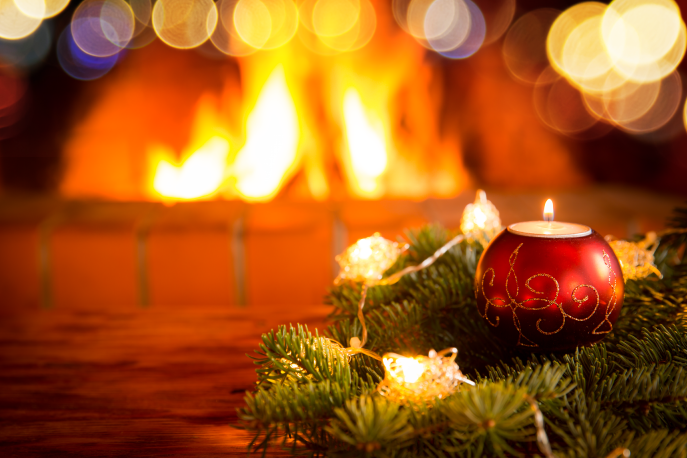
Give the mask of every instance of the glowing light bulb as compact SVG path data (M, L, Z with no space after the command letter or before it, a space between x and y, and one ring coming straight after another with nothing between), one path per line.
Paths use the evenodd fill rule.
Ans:
M487 200L486 193L482 190L477 190L476 197L474 203L466 205L462 215L460 227L462 232L470 239L478 240L484 246L501 231L501 222L498 211L491 201Z
M484 213L480 208L476 208L474 211L474 215L473 216L474 222L480 229L484 229L487 218L487 217Z
M348 248L344 253L337 255L335 259L339 263L341 271L335 281L337 284L345 279L351 280L357 282L364 282L368 283L373 282L382 278L384 272L394 264L404 249L399 243L390 241L380 236L380 233L375 233L373 236L359 240Z
M658 239L656 233L650 231L644 240L636 242L632 242L621 240L617 240L608 234L605 238L615 253L620 263L623 275L624 281L641 279L653 274L662 279L662 274L655 264L654 254L658 246Z
M551 199L548 199L545 204L544 208L543 217L544 221L551 222L554 220L554 213L553 204Z
M368 239L361 239L357 245L357 255L360 260L364 260L368 259L372 254L371 241Z
M415 383L421 376L425 370L425 368L420 362L413 358L399 358L397 362L401 367L401 370L403 374L403 380L407 383Z
M382 360L385 368L385 377L378 387L380 394L402 404L410 403L417 404L431 404L438 398L444 398L458 390L461 383L474 384L461 373L455 359L457 352L457 348L448 348L439 352L430 349L428 356L405 357L394 353L388 353L384 355Z

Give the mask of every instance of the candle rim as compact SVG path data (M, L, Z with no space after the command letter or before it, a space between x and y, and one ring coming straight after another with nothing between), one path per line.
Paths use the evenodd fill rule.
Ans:
M581 232L572 234L537 234L529 232L520 231L513 227L521 224L532 223L548 223L545 221L525 221L511 224L507 228L508 232L518 235L530 237L543 238L555 238L559 239L564 238L576 238L585 237L591 235L593 231L592 231L591 227L582 224L559 221L554 221L550 223L554 224L556 223L573 225L582 228L587 228Z

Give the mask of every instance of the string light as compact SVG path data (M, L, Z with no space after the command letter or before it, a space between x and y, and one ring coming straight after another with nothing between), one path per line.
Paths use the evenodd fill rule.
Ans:
M362 282L368 284L372 284L381 279L384 272L395 263L402 252L407 249L407 245L402 245L397 242L393 242L382 237L379 233L375 233L373 236L361 239L347 249L344 253L337 255L335 259L340 264L340 272L335 280L335 284L339 284L343 280L350 280L356 282Z
M335 285L344 280L350 280L354 282L362 282L363 286L358 307L358 317L362 326L362 340L356 337L350 340L349 344L351 349L361 349L367 343L367 329L363 312L368 286L381 279L384 272L394 264L402 252L407 249L407 245L402 246L397 242L393 242L382 237L376 232L373 236L361 239L351 246L343 253L334 257L340 266L340 272L335 281Z
M433 402L436 398L444 398L455 392L462 383L467 383L474 386L474 383L463 375L455 361L457 353L457 348L448 348L439 352L430 349L428 356L405 357L394 353L388 353L383 356L383 362L386 372L385 378L378 386L378 391L384 396L395 402L402 404L425 404Z
M501 222L498 211L492 202L487 199L485 191L481 190L477 190L475 202L466 206L461 219L460 230L467 236L469 240L477 240L485 247L501 230Z
M363 348L367 340L367 331L363 311L368 288L372 286L396 284L405 275L417 272L430 266L454 246L462 242L466 237L477 240L484 246L501 231L501 223L498 210L486 197L486 192L478 189L475 202L466 206L461 219L461 230L464 234L458 234L418 265L408 266L386 278L382 278L385 271L394 264L402 252L406 250L409 246L386 240L377 233L370 237L359 240L344 252L335 258L340 266L340 272L335 281L335 285L344 280L363 283L358 309L358 315L362 328L362 340L354 336L349 343L350 348Z
M637 242L632 242L614 239L611 235L605 237L611 247L615 253L620 263L624 280L635 280L645 278L653 273L662 279L662 273L658 269L654 263L654 254L658 246L659 240L655 232L649 232L644 240Z

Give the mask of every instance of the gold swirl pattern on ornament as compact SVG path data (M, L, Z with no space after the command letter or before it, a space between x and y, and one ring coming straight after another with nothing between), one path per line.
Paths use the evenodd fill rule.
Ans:
M555 329L548 331L541 327L542 318L536 321L536 329L543 335L555 335L564 328L567 319L578 321L586 321L592 318L596 313L600 304L600 294L594 286L589 284L581 284L575 287L571 293L571 300L580 307L590 300L590 293L585 294L583 298L579 298L581 288L588 288L596 299L596 303L592 311L588 316L581 318L575 317L564 310L562 302L558 300L560 292L559 282L552 276L546 273L539 273L531 276L525 282L525 287L533 293L540 295L546 295L546 291L538 291L529 284L535 278L543 277L551 280L551 285L555 286L555 293L553 298L541 297L528 298L521 301L516 300L520 291L518 279L514 267L520 250L524 243L520 243L511 254L509 258L510 269L506 277L505 286L507 300L501 297L488 297L485 291L485 282L487 275L491 274L487 285L493 287L496 274L494 268L490 268L485 271L481 281L481 291L486 301L484 312L479 314L492 326L497 327L500 323L500 316L496 316L495 321L491 321L488 315L489 307L498 308L509 307L512 311L513 323L519 334L516 346L538 347L538 345L522 333L520 320L516 312L521 309L531 311L538 311L554 306L559 310L561 318L561 324ZM611 297L607 305L604 320L593 330L591 334L606 334L612 330L612 324L609 319L617 304L617 277L611 266L610 258L604 249L603 254L604 263L609 269L608 282L612 289ZM524 305L533 302L541 302L535 307ZM607 329L600 329L607 324ZM510 291L515 288L514 294Z
M617 304L617 295L616 291L617 281L617 277L612 268L609 255L603 250L603 257L604 263L609 269L609 273L608 282L612 289L612 295L607 306L604 320L592 331L592 334L600 335L601 334L606 334L612 331L613 326L609 319ZM601 331L600 328L607 323L607 329Z

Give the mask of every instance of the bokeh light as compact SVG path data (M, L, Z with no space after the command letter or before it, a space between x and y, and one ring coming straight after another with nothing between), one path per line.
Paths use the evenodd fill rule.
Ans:
M272 32L272 20L268 7L260 0L239 0L234 11L234 24L239 35L246 43L255 48L262 48L269 38Z
M128 49L137 49L142 48L153 42L157 37L155 30L150 26L142 27L138 21L136 21L136 27L134 31L134 35L131 40L126 47Z
M12 68L8 67L0 70L0 139L9 138L17 133L15 126L25 113L26 105L27 84Z
M578 26L586 21L596 18L601 18L607 5L597 2L583 2L568 9L558 16L552 25L548 34L546 43L548 56L552 67L562 74L566 75L570 74L566 67L565 51L571 52L575 50L569 46L566 50L568 39ZM595 56L590 56L590 63Z
M478 0L474 2L480 7L485 19L486 29L486 33L483 46L488 45L496 41L504 35L508 30L513 20L516 9L516 0Z
M423 40L427 38L425 30L425 19L430 8L434 2L434 0L411 0L407 6L406 17L407 31L416 38Z
M663 27L655 23L661 21L648 21L661 31L653 34L658 36L667 35L665 39L651 39L649 31L644 27L635 27L623 20L619 20L604 40L608 52L614 62L616 70L626 78L643 82L655 81L665 77L675 69L684 56L687 37L685 26L680 17L678 12L669 20L663 21L667 24L677 21L677 28L674 41L673 37L673 27L668 26L664 35ZM622 17L629 16L637 10L641 10L645 8L637 8ZM602 24L606 23L607 13ZM633 18L637 23L641 19ZM668 40L672 45L666 45ZM653 42L654 48L649 47ZM610 7L607 11L613 11Z
M441 54L446 57L457 59L468 57L480 49L485 40L487 29L485 19L479 7L471 0L393 0L392 5L392 11L398 25L415 38L420 44ZM511 21L512 15L506 21Z
M197 47L210 38L216 27L218 20L218 13L215 4L212 0L157 0L153 8L152 21L154 29L160 39L170 46L181 49L187 49Z
M462 0L436 0L430 4L424 17L424 27L425 37L433 49L438 52L445 52L455 49L463 44L466 40L471 31L471 16L467 4Z
M157 37L151 23L152 17L152 8L153 8L151 0L128 0L128 2L134 15L135 23L134 30L132 38L126 47L130 49L134 49L141 48L151 43Z
M682 95L681 78L675 70L684 55L687 44L687 31L678 7L672 0L615 0L608 5L596 2L580 3L563 12L553 23L547 38L547 54L552 68L580 93L588 113L595 118L632 134L643 134L657 130L667 124L677 111Z
M101 77L108 73L115 65L120 55L120 53L105 57L97 57L84 52L76 43L72 35L72 27L66 27L58 40L56 49L58 60L64 71L75 79L84 80L93 80Z
M263 49L275 49L282 46L288 42L294 37L299 25L299 13L296 4L291 0L264 0L268 6L272 22L272 32L268 41L263 45Z
M75 43L84 52L96 57L106 57L114 55L127 46L133 36L135 25L134 13L128 3L121 0L85 0L74 12L71 25L71 33Z
M25 69L33 66L43 61L50 50L52 43L52 28L49 22L43 22L37 31L27 37L17 40L0 40L0 65L7 65L21 69Z
M505 63L512 75L521 81L533 84L539 80L542 73L549 65L546 50L546 40L549 29L561 12L555 9L544 8L532 11L520 17L509 29L504 40L502 49Z
M408 26L408 8L412 0L392 0L391 5L392 13L396 22L406 33L410 33Z
M241 39L234 23L234 13L238 0L220 0L216 3L218 11L219 17L217 25L211 37L211 41L216 48L223 53L232 56L243 56L250 55L259 49L251 46Z
M224 6L225 10L233 9L233 23L229 25L226 21L222 24L230 37L235 34L249 46L256 49L274 49L283 45L292 39L298 27L298 8L292 0L240 0L236 2L225 2ZM227 17L227 12L219 12L222 19Z
M617 122L618 127L630 133L640 134L655 131L666 125L677 112L682 98L682 80L678 72L674 72L660 82L660 90L652 106L640 117L629 121Z
M607 51L613 60L621 69L634 71L637 67L655 64L666 55L677 44L682 26L679 8L672 0L615 0L606 9L603 16L601 31ZM671 70L661 75L655 75L659 78L667 75ZM632 76L632 72L628 76Z
M29 17L41 20L46 17L46 12L47 8L45 0L14 0L16 7L25 15Z
M299 37L305 46L312 51L322 55L330 55L357 50L366 45L373 36L377 26L377 16L372 3L368 0L344 0L340 2L332 0L304 0L299 7L300 24L304 26L298 30Z
M620 124L632 121L641 117L648 112L657 99L661 86L661 82L654 82L647 84L643 84L628 82L618 88L611 91L606 91L600 95L596 95L591 93L586 93L584 97L586 104L591 112L600 118L606 119L607 121Z
M312 24L313 30L317 35L329 37L341 35L352 29L360 17L361 11L361 0L318 0L313 4L312 13Z
M27 16L38 19L47 19L55 16L65 9L69 3L69 0L14 0L18 8Z
M23 96L26 91L26 84L16 75L12 71L2 70L0 73L0 110L5 110L16 105Z
M18 6L14 0L0 0L0 38L13 40L25 38L38 29L42 22L42 18L27 16ZM46 5L43 2L43 11Z
M483 14L477 5L471 0L464 0L467 5L470 15L470 29L468 37L461 43L453 49L439 52L445 57L456 59L463 59L469 57L478 51L483 44L486 33L486 25Z
M540 98L544 94L544 99L537 103L540 115L550 127L557 131L566 135L573 136L592 127L597 122L597 118L592 115L587 111L582 94L565 79L560 77L554 81L546 84L546 88L539 88L538 95ZM550 77L547 75L542 76L542 82L550 81Z
M354 51L361 48L368 43L374 34L377 24L376 14L372 3L368 0L360 0L360 13L357 20L351 28L345 32L339 35L331 36L318 35L319 40L330 48L340 52L347 52Z

